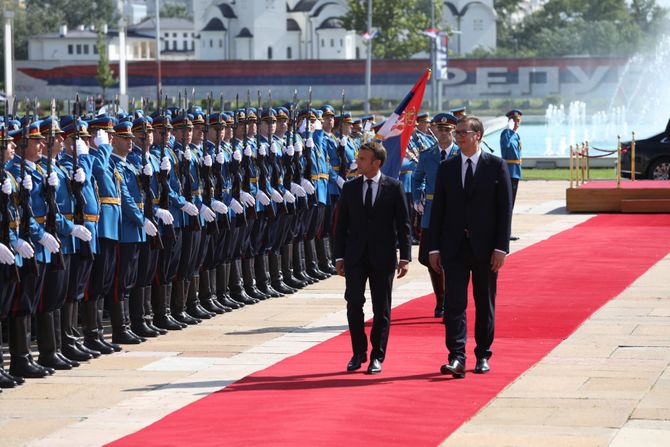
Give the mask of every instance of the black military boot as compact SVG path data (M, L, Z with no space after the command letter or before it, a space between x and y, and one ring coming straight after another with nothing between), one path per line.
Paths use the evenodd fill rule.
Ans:
M165 335L168 331L165 329L159 328L153 324L154 316L152 302L152 287L153 286L149 285L144 287L143 297L144 301L144 314L145 324L152 330L156 332L160 335Z
M313 284L319 281L315 278L314 278L307 274L306 270L305 251L305 244L303 240L299 240L294 243L293 264L293 276L297 279L305 282L308 284Z
M265 294L258 289L256 283L256 275L254 265L254 258L246 258L242 260L242 268L244 287L245 292L254 299L263 300L267 299L271 296L269 294Z
M316 250L318 261L319 270L331 276L337 274L336 269L332 262L332 258L328 236L325 236L316 241Z
M174 280L172 292L172 315L176 321L189 325L194 325L200 323L202 320L193 317L186 312L186 298L188 283L182 279Z
M268 263L266 262L268 258L267 254L256 255L254 259L254 268L256 276L257 288L263 293L272 297L281 297L285 295L275 290L270 284L271 280Z
M2 333L1 320L0 323L0 389L5 388L3 389L14 388L19 384L12 375L9 374L4 368L4 350L2 342Z
M188 314L196 318L203 319L209 319L217 315L216 313L210 312L203 308L200 302L199 290L200 274L198 273L192 277L188 287L186 307Z
M242 273L242 262L239 258L234 261L235 262L230 264L229 285L230 295L232 299L243 304L248 305L257 303L259 300L251 297L247 294L243 286Z
M211 289L212 290L209 270L201 270L200 275L199 289L198 294L202 307L210 313L219 314L225 313L224 309L214 304L214 300L212 297Z
M122 309L123 309L124 326L127 328L127 332L132 336L136 338L141 342L146 342L147 338L145 336L139 335L134 332L131 327L130 308L130 291L124 295L123 305Z
M161 334L147 326L145 319L145 309L144 286L135 286L129 296L129 302L128 302L130 321L130 328L133 333L140 337L154 338Z
M267 258L268 262L268 267L272 288L277 291L283 294L292 294L297 292L297 289L290 287L284 282L281 267L281 255L278 251L269 253Z
M9 326L9 336L10 364L9 372L12 376L16 376L26 378L41 378L45 377L49 374L47 369L35 363L32 359L30 348L30 332L29 325L30 315L23 315L8 318Z
M79 309L79 301L74 301L72 304L72 317L70 329L71 333L75 340L75 344L79 350L89 353L95 358L101 357L101 352L96 350L91 349L83 345L83 343L79 340L80 334L78 330Z
M53 311L49 312L41 312L36 315L37 327L37 341L39 356L37 361L41 366L58 370L69 370L73 368L69 363L61 359L57 354L57 349Z
M101 343L109 347L115 352L119 352L123 349L120 345L109 341L105 339L104 334L104 329L103 318L105 309L104 308L105 301L104 298L101 298L96 301L97 307L97 318L98 338Z
M89 301L84 302L84 324L83 328L84 338L83 345L89 349L94 350L106 355L114 352L114 350L109 346L100 341L100 338L98 326L98 305L97 301Z
M73 318L72 314L74 309L74 303L71 301L66 301L63 305L60 312L61 320L61 333L62 347L61 351L66 358L80 362L90 360L94 358L93 354L89 352L83 351L78 347L76 338L72 333L71 327Z
M283 281L286 285L295 289L301 289L307 286L307 282L299 280L293 276L293 243L288 243L281 248L281 265Z
M118 344L138 344L142 341L131 333L126 325L124 303L127 299L126 295L120 293L118 301L113 302L110 314L112 327L112 342Z
M225 312L229 312L233 310L238 307L226 305L222 301L218 296L218 280L216 271L216 267L209 270L209 276L210 294L213 304L221 309Z
M218 300L223 306L228 307L234 310L242 307L246 304L233 300L230 294L229 284L231 263L224 263L217 266L215 270L216 282L215 286L217 298ZM211 278L211 271L210 276Z
M53 310L54 333L56 345L56 355L65 362L69 363L71 367L79 367L81 362L67 358L62 352L62 339L61 320L60 309Z
M188 326L177 321L172 317L170 308L171 292L172 284L160 284L155 288L153 288L152 293L155 297L154 304L155 302L155 309L154 324L159 328L170 331L176 330L180 330Z
M318 267L318 261L316 251L316 244L314 238L309 240L305 241L304 246L305 253L306 271L308 275L318 280L322 280L326 279L330 276L321 271Z

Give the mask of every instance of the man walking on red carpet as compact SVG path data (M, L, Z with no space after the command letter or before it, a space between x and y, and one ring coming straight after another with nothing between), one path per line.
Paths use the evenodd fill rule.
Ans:
M484 133L483 123L473 115L459 119L454 134L461 151L460 155L442 163L438 169L429 232L430 265L436 271L445 271L445 307L446 345L449 352L449 362L441 367L441 374L450 374L457 379L465 377L465 350L467 334L466 312L468 283L471 275L476 309L475 333L477 362L473 372L482 374L488 372L493 339L497 275L504 262L509 249L512 209L511 180L503 159L481 151L479 145Z
M374 318L370 338L372 349L367 374L381 373L381 366L386 354L386 348L389 335L392 286L395 272L399 278L406 275L411 255L410 223L405 193L400 182L381 173L380 169L386 158L386 152L382 145L374 141L361 145L357 158L359 177L344 184L340 198L335 231L335 249L336 267L338 274L346 278L345 299L347 303L347 315L353 351L353 355L347 366L348 371L358 370L367 359L367 339L364 327L365 286L369 279ZM400 247L400 262L397 258L396 247Z

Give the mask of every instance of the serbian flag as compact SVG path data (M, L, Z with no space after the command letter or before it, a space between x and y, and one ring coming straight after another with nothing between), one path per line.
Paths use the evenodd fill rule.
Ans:
M427 69L423 75L380 129L375 138L382 141L387 153L387 159L381 169L382 173L395 178L399 177L400 170L408 144L415 127L416 122L416 118L420 110L426 86L431 74L431 70Z

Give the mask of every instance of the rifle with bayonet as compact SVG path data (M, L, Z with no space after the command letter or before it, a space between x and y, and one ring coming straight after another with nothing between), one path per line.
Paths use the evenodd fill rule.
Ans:
M289 155L285 149L280 160L283 168L283 185L286 191L291 191L294 173L293 164L293 157L296 155ZM294 91L293 102L289 104L288 113L288 119L286 137L286 148L292 144L293 111L297 96L297 91ZM286 203L286 207L288 214L294 214L298 203L299 197L296 197L296 201L293 203Z
M56 220L59 211L56 199L56 188L50 185L48 181L44 184L45 192L45 202L47 209L45 224L45 231L51 234L58 242L59 246L61 245L57 232L57 225ZM48 180L52 172L53 145L56 138L56 112L55 99L51 99L51 122L50 131L48 135L47 144L46 178ZM61 250L51 255L51 263L54 270L61 271L65 269L65 261Z
M308 146L311 139L313 143L311 125L311 113L312 89L310 85L308 92L307 114L305 118L305 137L304 151L305 163L303 174L303 178L312 185L312 173L313 169L312 152L312 148ZM308 195L308 203L310 207L317 206L316 190L313 194Z
M163 121L163 126L161 132L162 138L162 142L160 145L160 160L161 164L165 156L166 147L168 144L167 134L168 128L167 103L167 95L162 108L161 107L162 90L159 94L157 106L157 110L160 114ZM159 207L166 210L169 210L169 196L170 192L169 177L169 172L167 171L159 170ZM173 224L167 224L163 223L163 227L164 231L163 235L167 239L174 241L177 238Z
M348 167L348 163L346 157L346 148L343 143L344 137L342 133L342 128L344 119L345 101L345 93L342 89L342 100L340 112L340 117L338 125L338 132L339 136L338 143L337 154L340 161L339 170L339 174L345 182L347 179Z
M241 204L241 193L243 181L242 182L241 162L236 160L233 156L230 166L230 170L232 182L231 189L231 196ZM234 133L236 135L239 124L239 95L236 95L236 99L234 115L234 123L233 125ZM236 216L236 226L239 227L246 226L247 220L246 211Z
M203 158L201 177L203 181L203 204L211 209L212 197L214 193L214 188L212 180L212 166L205 166L204 159L207 155L207 140L209 128L209 117L211 116L212 108L212 95L211 92L207 99L207 106L205 111L204 124L204 134L202 144ZM214 235L219 233L219 229L217 220L216 218L211 222L206 223L207 234ZM216 156L216 152L214 152L214 159Z
M30 204L30 191L23 186L23 180L26 175L31 175L26 172L26 161L25 157L28 144L29 128L33 121L34 116L32 116L24 126L22 130L22 136L19 147L21 152L20 175L21 180L19 186L19 201L21 208L21 216L19 228L19 238L30 244L34 252L34 247L32 244L30 234L30 222L33 217L32 208ZM34 256L29 260L24 259L24 265L27 275L38 275L38 268L36 256ZM28 100L26 100L26 108L28 108ZM17 110L14 106L12 110Z
M86 221L85 214L85 207L87 203L86 199L83 193L83 184L74 180L74 176L79 167L79 158L77 144L81 137L80 132L80 124L81 106L78 93L75 98L74 111L74 124L75 128L72 155L72 169L71 190L75 199L74 212L74 224L84 226ZM79 240L79 254L82 259L93 261L94 257L90 241Z
M147 131L148 133L146 117L142 116L142 124L141 153L142 172L141 173L141 183L143 192L144 206L144 218L152 223L157 228L158 228L153 209L155 195L151 185L153 175L146 175L144 172L144 168L147 164L149 160L147 153L149 149L147 146ZM157 232L155 236L147 236L152 249L163 249L164 247L160 232ZM141 98L141 106L144 111L144 98Z
M223 147L222 149L221 135L223 129L222 122L222 118L224 111L223 103L224 99L222 93L220 96L220 110L216 125L216 146L214 152L214 160L216 185L214 191L214 195L215 199L224 202L224 192L225 182L223 174L224 164L218 162L218 154L224 152ZM230 216L227 213L223 215L222 221L223 229L227 230L231 228Z
M268 128L267 132L268 146L268 159L272 168L270 182L273 189L278 192L280 191L280 178L281 168L279 164L276 151L272 150L274 143L272 120L272 115L273 111L272 106L272 98L271 91L268 92L269 100L268 110L269 112L269 120L267 124ZM284 215L288 214L287 202L283 201L277 204L278 211L280 215Z
M292 171L293 175L292 182L301 185L303 168L301 161L301 153L295 150L292 160ZM295 147L297 140L298 129L297 125L299 110L297 102L294 101L291 113L292 118L291 132L292 139L291 144ZM304 209L308 209L309 206L307 197L297 197L297 208ZM297 91L294 91L294 99L297 99Z
M1 218L0 225L0 241L9 249L12 254L15 254L11 244L11 238L10 231L11 225L14 221L10 208L11 196L0 192L0 214ZM5 170L5 159L8 148L7 146L9 129L8 124L8 111L9 103L5 99L5 106L4 127L1 141L0 142L0 185L3 185L8 175ZM7 267L7 274L2 279L6 279L12 282L20 283L19 267L15 264Z
M269 140L265 155L262 154L261 147L261 136L260 131L262 119L262 100L260 91L257 91L258 104L256 122L256 136L257 158L257 175L258 180L257 187L261 190L271 199L271 195L268 185L268 174L267 163L268 158L267 153L270 149L271 140ZM265 216L271 219L275 219L276 215L271 201L268 205L264 207ZM268 114L270 114L271 110L268 110Z
M247 99L245 104L244 125L244 132L242 154L242 162L243 176L242 189L251 195L251 179L252 175L251 170L251 164L253 163L251 155L246 155L245 153L249 143L248 138L248 119L249 111L250 93L247 89ZM254 206L246 207L247 220L254 220L258 217Z
M184 98L184 103L182 108L181 92L179 95L179 104L184 122L182 130L181 147L182 145L182 159L180 163L180 169L182 173L183 181L184 198L189 202L193 203L193 178L191 174L191 162L187 160L185 155L187 150L190 150L187 146L186 137L188 128L186 124L188 119L186 111L187 107L187 98ZM201 226L199 215L193 216L189 215L188 219L189 223L186 228L190 231L201 231Z

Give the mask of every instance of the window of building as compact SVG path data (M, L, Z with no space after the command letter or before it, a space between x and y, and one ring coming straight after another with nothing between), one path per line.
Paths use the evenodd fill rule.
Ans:
M221 39L219 39L219 48L223 48L223 40Z
M186 33L183 33L183 37L186 38L188 38L188 33L184 32Z
M73 46L72 44L68 44L68 54L73 54L74 50Z
M183 41L183 50L186 51L188 50L188 43L187 41Z
M344 46L343 45L343 39L340 39L340 47Z
M287 47L287 59L292 59L292 49L291 47Z
M330 40L330 44L331 48L335 46L335 42L334 39L331 38Z
M176 38L177 37L177 33L175 31L173 34L173 38Z
M474 19L473 22L473 30L476 31L482 31L484 30L483 21L482 19Z
M167 33L164 33L164 35L167 39L169 37L169 33L165 32Z
M325 47L325 39L321 39L321 47Z
M356 59L360 59L360 48L358 47L356 47L356 52L355 50L356 54Z
M172 43L173 45L172 44L173 48L172 47L173 51L177 51L177 45L178 45L176 40L175 39Z
M88 44L84 44L83 46L83 50L84 54L89 54L89 46Z
M98 50L98 46L97 45L93 45L93 54L97 54L95 55L99 54Z
M267 56L268 60L271 60L273 57L273 52L272 47L268 47L267 52Z
M211 38L209 41L209 47L212 48L213 48L213 41Z
M82 46L81 44L77 44L76 47L76 54L82 54Z

